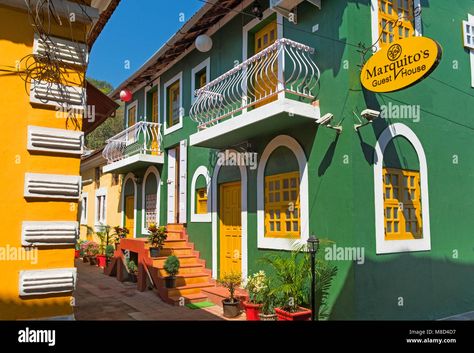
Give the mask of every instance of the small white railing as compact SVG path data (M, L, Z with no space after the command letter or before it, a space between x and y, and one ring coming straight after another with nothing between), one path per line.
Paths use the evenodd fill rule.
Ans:
M200 130L216 124L223 120L252 107L258 107L265 104L274 99L280 94L288 93L298 97L313 100L316 95L320 73L319 69L313 60L314 48L288 39L282 38L263 50L201 88L195 91L196 99L190 110L190 118L197 123Z
M106 141L107 144L104 149L102 154L107 160L109 164L137 154L144 154L157 155L161 154L162 138L160 130L161 124L157 123L140 121L111 138Z

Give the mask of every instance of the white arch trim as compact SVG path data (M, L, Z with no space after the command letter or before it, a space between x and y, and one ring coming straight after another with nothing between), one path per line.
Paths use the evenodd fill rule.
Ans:
M191 185L191 196L190 200L191 206L191 222L211 222L211 209L209 199L207 203L207 214L196 214L196 207L195 203L196 197L196 183L198 179L201 175L205 178L206 182L207 190L207 194L210 195L211 183L210 184L211 179L209 175L208 169L204 166L199 166L196 170L192 178Z
M247 228L248 230L247 221L247 171L246 166L239 166L241 179L241 210L242 246L241 252L242 257L241 268L242 278L247 278L248 274L248 247ZM214 169L211 185L212 206L211 210L212 222L212 277L217 279L217 260L218 256L217 239L218 235L217 204L217 199L218 177L221 165L217 164ZM234 150L229 151L236 153L238 152Z
M161 178L160 174L158 170L155 166L150 166L147 170L143 178L142 191L142 215L141 224L142 234L148 234L148 230L145 226L146 214L146 199L145 195L146 189L146 183L147 179L150 174L154 174L157 183L157 187L156 198L157 198L156 205L156 216L155 220L156 224L159 224L160 210L160 190Z
M269 142L262 155L260 161L257 174L257 226L258 248L285 250L292 250L295 244L301 242L306 242L309 236L309 216L308 185L309 187L308 176L307 159L304 151L296 139L287 135L279 135ZM300 203L301 231L299 239L290 239L265 237L265 229L264 220L265 216L264 201L264 188L265 168L269 158L273 151L279 147L285 147L291 150L295 156L298 162L300 178Z
M407 126L401 123L397 123L389 126L381 133L375 146L374 175L375 215L376 241L376 253L379 254L431 250L429 208L428 185L428 177L426 157L421 143L414 132ZM419 160L422 216L423 238L410 240L385 240L384 221L383 179L383 154L389 142L394 138L400 136L408 140L416 151Z
M135 180L135 176L133 173L129 172L125 177L122 185L121 202L121 226L124 227L125 225L125 188L128 180L132 180L134 187L134 225L135 229L133 230L134 238L138 235L136 233L137 226L137 222L136 224L137 218L137 184Z

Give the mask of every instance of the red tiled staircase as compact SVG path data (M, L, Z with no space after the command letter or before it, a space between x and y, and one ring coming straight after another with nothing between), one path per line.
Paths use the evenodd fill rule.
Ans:
M194 244L189 242L188 236L185 227L181 224L168 224L167 229L168 236L161 253L162 256L155 258L151 258L149 252L149 245L145 238L127 239L122 239L119 248L115 253L114 258L105 271L106 274L113 275L117 275L117 278L122 281L126 278L126 268L124 268L124 256L122 250L127 249L138 254L138 264L139 270L137 288L141 291L145 291L147 284L147 277L151 278L159 296L166 302L175 305L204 301L208 300L207 295L203 293L203 289L215 287L215 283L211 278L211 271L205 268L205 261L199 258L199 251L194 250ZM170 289L166 288L164 279L167 275L164 269L164 263L167 257L172 254L176 255L180 261L180 268L177 276L176 287Z

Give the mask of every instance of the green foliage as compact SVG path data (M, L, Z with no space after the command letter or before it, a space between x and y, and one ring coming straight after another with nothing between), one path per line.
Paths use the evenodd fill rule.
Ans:
M156 224L151 224L148 228L148 241L152 247L158 248L162 249L163 247L164 242L167 238L166 227L163 226L157 227Z
M276 255L264 258L263 261L270 265L274 272L274 279L271 294L276 296L278 305L288 312L296 312L299 306L309 302L308 297L308 285L310 277L310 263L307 256L297 251L293 251L289 257L283 257Z
M114 228L113 239L116 243L120 242L120 239L125 238L126 238L127 234L129 234L129 230L125 227L115 226Z
M134 261L132 260L128 260L126 266L127 264L127 267L130 273L135 274L138 272L138 268Z
M115 249L113 245L107 245L105 249L105 254L108 258L112 258L114 254Z
M264 298L268 290L268 286L267 282L268 282L266 275L264 271L260 271L255 273L247 278L247 282L245 288L249 295L249 301L255 304L259 304L263 303Z
M333 281L337 274L337 267L330 265L324 261L317 261L316 266L316 274L315 297L315 304L318 309L318 314L317 312L318 319L323 320L329 317L327 301L329 296L329 292Z
M229 290L230 297L229 298L232 304L236 301L235 296L235 292L236 288L240 285L242 280L241 275L240 273L236 273L231 271L232 272L226 273L220 280L219 278L217 282Z
M164 269L167 273L170 276L175 277L178 272L180 267L180 263L179 258L174 255L170 255L166 260L164 264Z
M85 141L85 145L90 149L99 149L105 146L105 142L108 138L112 137L120 132L124 130L124 103L120 101L120 106L117 110L114 117L110 117L105 120L102 124L89 134L86 137ZM90 78L87 79L104 93L107 94L113 90L113 86L109 83L105 81L101 81Z

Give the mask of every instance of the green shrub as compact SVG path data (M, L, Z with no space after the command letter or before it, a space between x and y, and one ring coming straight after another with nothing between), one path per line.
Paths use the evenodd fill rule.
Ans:
M105 251L105 255L109 258L113 257L115 249L113 245L107 245Z
M171 255L166 260L164 264L164 269L167 273L168 275L173 277L174 275L175 277L178 272L180 267L180 263L178 257Z
M130 273L136 274L138 272L138 268L134 261L132 260L128 260L127 263L127 267Z

